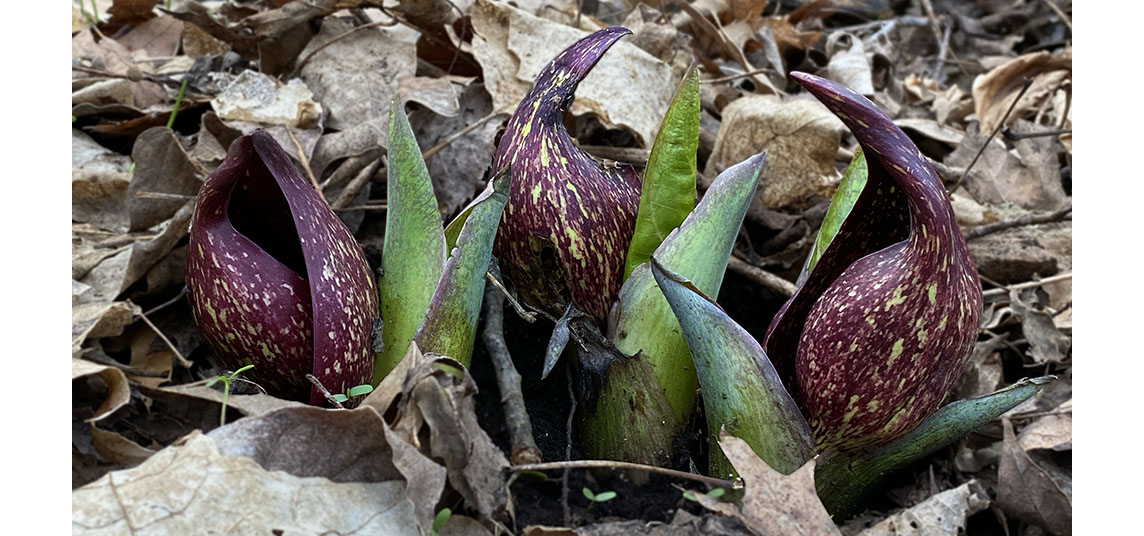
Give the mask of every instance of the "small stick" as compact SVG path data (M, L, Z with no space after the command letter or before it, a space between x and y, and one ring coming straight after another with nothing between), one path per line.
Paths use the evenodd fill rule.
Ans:
M1010 128L1006 128L1002 133L1003 137L1010 141L1014 141L1029 138L1052 136L1056 136L1064 134L1071 134L1073 129L1054 129L1043 131L1026 132L1022 133L1018 132L1013 132Z
M378 204L370 204L353 206L333 209L336 212L346 212L358 210L371 211L383 211L387 210L387 204L383 203Z
M1054 11L1066 26L1069 30L1071 34L1073 30L1070 19L1064 11L1056 5L1050 0L1042 0L1050 9Z
M496 116L509 112L509 108L513 108L513 106L507 106L496 110L485 116L461 130L449 136L437 144L423 152L423 159L427 160L458 139L471 132Z
M485 276L488 281L499 290L502 295L507 299L518 315L528 322L533 324L536 320L536 314L525 310L521 304L514 298L497 278L490 272L486 272Z
M365 185L372 179L383 163L385 156L367 165L362 169L358 173L345 187L330 207L334 209L341 209L349 205Z
M151 322L145 313L140 312L138 315L143 321L172 351L178 360L181 366L185 368L190 368L193 364L185 358L178 349L162 332L156 325Z
M542 460L541 452L536 445L529 416L526 409L521 388L522 377L515 368L504 337L503 314L504 296L491 283L486 285L484 296L485 324L482 337L496 373L497 384L505 414L506 423L512 445L510 459L513 464L530 463L538 463Z
M571 405L568 418L566 422L566 433L565 462L571 462L572 432L572 428L577 405L577 402L573 386L573 381L571 367L566 367L566 386ZM562 484L562 501L565 526L571 526L571 514L568 499L569 491L568 478L571 467L565 467L562 472L561 480Z
M720 83L732 81L740 78L751 77L757 74L770 72L774 72L774 70L769 68L760 68L749 71L732 75L725 76L717 78L703 79L702 82L709 83Z
M1060 221L1071 214L1072 208L1070 202L1068 205L1052 213L1028 215L1013 219L994 223L976 226L968 230L963 233L964 238L968 240L1009 229L1024 226L1035 225Z
M797 289L794 284L776 275L766 271L745 261L734 255L729 258L728 264L728 268L760 285L769 290L786 298L793 296Z
M987 290L983 291L983 297L1005 296L1011 291L1038 287L1047 284L1072 279L1073 274L1070 272L1066 272L1034 281L1030 281L1012 285L1001 285L1001 288Z
M947 191L954 192L959 187L990 143L1002 128L1005 123L1017 104L1032 84L1034 78L1025 78L1019 92L1004 115L985 141L972 160L955 183Z
M158 305L145 312L144 314L149 315L161 310L177 302L185 297L188 292L188 288L184 285L177 294L177 295L169 300Z
M286 127L285 129L292 143L297 151L299 161L308 178L321 199L329 206L329 203L324 194L309 164L309 161L302 147L290 128Z
M304 375L324 397L329 403L338 409L345 409L343 405L338 401L333 396L315 376L311 374Z
M140 199L158 199L169 200L188 201L196 198L195 196L160 192L152 192L144 191L135 193L135 198Z
M505 470L510 472L525 471L541 471L565 469L585 469L600 468L622 470L640 470L672 477L699 482L714 487L723 487L731 489L735 488L734 482L704 475L689 473L672 469L635 463L604 460L576 460L572 461L548 462L536 464L512 465Z

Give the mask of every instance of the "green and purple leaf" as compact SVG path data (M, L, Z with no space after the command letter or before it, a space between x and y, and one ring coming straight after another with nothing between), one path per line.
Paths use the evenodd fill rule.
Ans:
M625 281L638 265L648 262L651 255L669 233L681 224L696 204L697 153L699 141L700 102L698 69L693 69L682 81L665 115L653 145L644 174L636 223L625 261L624 277Z
M435 195L426 165L401 102L395 98L391 103L387 155L387 206L381 275L378 279L381 297L381 315L383 322L383 350L377 354L372 383L377 384L394 368L404 355L419 326L424 322L429 305L442 274L446 254L445 237Z
M467 367L470 362L484 290L484 276L491 262L493 242L511 187L511 171L506 169L493 178L486 189L466 212L466 216L428 308L427 315L417 331L415 338L421 350L451 357Z
M508 278L512 280L522 300L558 318L569 303L601 324L615 299L623 277L624 258L633 233L639 197L639 182L633 168L626 165L604 166L579 149L563 126L563 111L572 100L576 87L609 48L630 30L612 26L596 32L569 46L545 67L508 122L493 158L493 174L511 166L513 177L507 205L495 243L495 251Z
M820 451L832 447L853 451L884 444L906 434L939 407L960 374L976 339L982 299L975 267L937 174L910 139L868 99L834 82L802 73L791 73L794 78L844 121L861 144L868 166L867 185L809 276L772 322L762 345L805 413Z
M649 266L645 263L635 269L621 289L614 323L606 334L615 344L615 349L640 365L617 367L615 362L606 372L605 390L599 394L600 403L589 411L585 423L592 432L587 446L592 456L646 463L664 463L664 453L670 454L672 437L688 422L695 406L698 381L690 352L671 307L657 287ZM671 232L655 252L655 257L671 270L687 278L705 295L718 295L730 254L747 209L757 188L765 156L759 154L729 168L719 175L695 208L678 228Z
M793 399L784 388L772 364L754 338L725 314L721 308L682 277L663 267L653 255L650 270L677 318L689 346L704 400L704 409L708 430L710 475L726 478L734 477L734 469L719 449L718 438L722 429L748 443L758 456L774 469L784 474L791 474L815 455L810 429Z
M234 141L224 162L205 181L196 200L187 259L187 282L192 312L202 334L224 366L232 370L254 363L247 376L277 396L320 404L325 399L306 379L305 374L313 374L331 391L342 392L356 385L368 383L372 372L371 329L378 310L377 291L361 248L345 226L295 168L282 148L265 132L257 131Z
M831 450L823 453L816 467L815 478L818 495L835 520L841 521L856 513L864 498L878 487L885 477L900 469L904 468L963 437L982 425L991 421L1036 394L1044 386L1056 379L1050 376L1022 380L987 396L953 402L940 409L907 434L889 443L859 454L849 455L839 450Z

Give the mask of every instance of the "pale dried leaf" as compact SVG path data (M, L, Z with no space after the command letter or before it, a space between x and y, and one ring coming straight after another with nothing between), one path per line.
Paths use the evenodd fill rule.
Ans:
M862 532L859 536L958 536L964 533L969 516L989 507L989 498L987 494L976 481L970 481L956 488L941 492L918 504L895 514Z
M126 378L120 370L110 367L99 365L80 359L72 358L72 379L74 384L77 379L98 377L106 388L106 397L97 408L93 408L93 415L86 420L90 423L94 423L109 415L126 404L130 399L130 388ZM73 392L73 397L78 393Z
M854 35L839 31L831 34L827 39L826 50L830 58L826 68L826 77L842 84L865 96L873 96L874 88L870 65L862 41Z
M817 496L814 480L814 458L790 475L784 475L771 468L742 440L723 432L720 437L720 446L744 482L745 490L742 506L742 516L749 526L763 534L814 535L835 535L841 534Z
M1056 56L1042 50L1017 57L994 68L974 80L972 91L976 113L981 132L989 133L1000 124L1027 77L1035 80L1005 121L1010 124L1027 113L1037 109L1043 101L1049 98L1072 74L1071 46Z
M1055 139L1051 137L1027 138L1014 142L1016 151L1010 151L999 136L990 141L965 180L965 187L978 202L989 204L1013 203L1025 209L1049 211L1059 209L1066 201L1067 197L1062 186ZM943 163L952 168L967 168L988 138L988 132L974 132L972 126L955 150L944 158ZM1026 131L1038 128L1027 122L1018 122L1018 130Z
M101 303L85 303L72 307L72 338L73 356L86 340L119 335L129 325L133 322L134 316L141 312L138 306L127 302L105 302Z
M255 71L246 70L224 88L220 94L211 100L211 105L219 118L226 120L285 126L304 129L313 127L318 121L322 112L322 105L315 101L314 94L300 79L292 79L285 85L266 75Z
M141 446L117 433L103 430L94 424L89 424L93 448L102 458L110 462L126 466L133 466L142 463L157 451Z
M89 223L110 231L123 232L128 230L129 219L127 210L130 175L122 172L80 168L73 168L71 188L72 200L72 221L78 223Z
M461 111L458 99L459 90L452 82L443 78L416 77L399 80L399 90L401 102L415 102L424 106L438 115L449 117L456 117Z
M191 198L197 194L202 182L201 170L186 151L178 137L172 130L165 127L152 127L138 136L132 150L132 159L137 165L127 192L127 204L129 208L132 232L150 228L170 218Z
M80 129L72 128L72 168L81 168L92 171L107 171L125 173L129 170L131 163L130 157L116 153L99 144Z
M1021 430L1017 438L1020 447L1025 450L1046 449L1057 451L1072 450L1072 403L1071 399L1053 410L1050 414L1039 417Z
M184 23L169 15L162 15L150 19L134 27L121 37L116 40L128 50L148 58L166 57L173 56L177 53L183 31Z
M1044 310L1044 302L1048 299L1038 296L1037 289L1027 289L1020 292L1010 290L1010 299L1011 307L1016 316L1021 320L1022 332L1030 344L1029 355L1037 364L1062 362L1068 355L1071 347L1071 339L1060 332L1056 326L1051 315Z
M842 123L821 104L816 101L805 99L783 100L776 96L749 95L732 102L722 110L723 122L704 175L714 176L724 169L762 151L767 153L767 164L763 170L758 198L764 208L774 210L800 202L812 195L830 195L830 186L838 182L841 176L833 164L844 127Z
M136 468L110 473L99 480L74 491L72 495L72 534L146 534L269 533L276 531L287 533L419 534L412 507L402 481L336 483L321 477L302 478L278 471L266 471L250 458L221 455L213 439L195 432L180 445L165 448Z

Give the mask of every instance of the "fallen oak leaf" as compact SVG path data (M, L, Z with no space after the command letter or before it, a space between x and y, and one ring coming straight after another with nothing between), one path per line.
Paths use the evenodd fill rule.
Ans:
M841 534L815 492L814 473L815 459L811 459L790 475L784 475L768 466L751 448L745 441L722 432L720 436L719 445L744 482L745 489L741 511L742 518L751 527L763 534L782 534L803 536L818 535L837 535Z

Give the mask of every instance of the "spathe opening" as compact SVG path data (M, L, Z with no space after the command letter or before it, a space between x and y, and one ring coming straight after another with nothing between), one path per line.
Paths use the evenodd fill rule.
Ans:
M281 263L306 280L307 274L304 255L291 211L283 192L262 159L257 156L257 152L252 151L250 162L243 175L238 178L231 192L228 204L228 217L235 230L249 239Z

